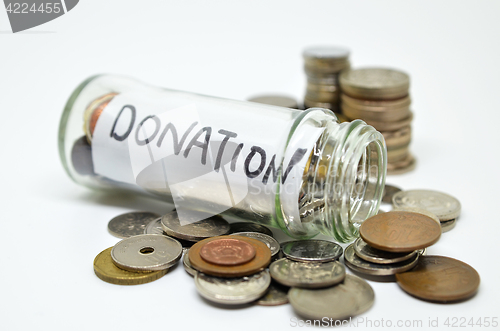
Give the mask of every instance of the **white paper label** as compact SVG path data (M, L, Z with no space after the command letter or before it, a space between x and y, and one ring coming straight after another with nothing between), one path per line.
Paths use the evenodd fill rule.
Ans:
M207 213L217 214L244 202L253 209L269 209L273 201L268 194L275 194L278 179L281 185L292 187L289 199L297 201L304 168L314 144L322 132L323 128L307 127L294 136L293 149L287 147L287 153L283 155L293 120L292 115L274 107L212 98L172 91L159 91L146 96L130 93L116 95L100 116L93 134L92 151L95 172L112 180L137 185L148 191L171 194L181 220L193 222L207 217ZM281 178L277 177L282 160L284 160ZM193 209L198 210L200 214L193 213Z

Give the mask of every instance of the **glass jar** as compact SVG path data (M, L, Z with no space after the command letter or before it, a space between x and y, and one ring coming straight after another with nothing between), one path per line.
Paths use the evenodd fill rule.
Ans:
M339 124L336 117L329 109L313 108L304 111L241 101L229 100L149 86L130 78L114 75L98 75L85 80L71 95L65 107L60 123L58 143L61 160L69 176L79 184L98 189L130 191L161 199L175 204L181 223L193 222L218 214L231 220L250 221L281 229L290 236L299 239L310 238L320 233L330 236L341 242L350 241L358 235L358 228L365 219L377 213L384 188L386 169L386 149L383 136L372 127L359 120Z

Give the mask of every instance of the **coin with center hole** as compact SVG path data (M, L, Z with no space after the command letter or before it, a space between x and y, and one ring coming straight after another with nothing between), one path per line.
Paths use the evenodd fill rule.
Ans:
M347 267L361 274L376 276L387 276L396 274L402 272L406 271L414 267L418 263L419 254L415 254L414 256L407 260L400 262L389 264L381 264L369 262L362 259L357 256L354 251L353 244L352 244L346 248L344 256L344 261Z
M297 313L302 316L310 319L319 320L326 318L330 318L334 320L342 320L352 316L358 315L368 310L374 304L374 292L370 285L364 280L352 275L346 275L343 282L335 286L322 289L310 289L292 288L288 294L289 300L292 306Z
M370 246L360 238L359 238L354 242L353 247L356 255L362 259L369 262L381 264L390 264L399 262L407 260L411 258L416 255L419 251L414 251L407 253L396 253L379 250L374 248Z
M207 275L203 273L197 273L195 276L195 284L199 294L203 297L210 301L222 304L231 305L235 305L248 303L254 301L262 296L267 290L271 281L268 270L265 270L258 273L244 277L234 278L223 278Z
M256 239L266 244L271 251L272 258L276 257L277 255L280 251L280 245L278 241L272 237L262 233L254 232L237 232L230 235L235 235L247 237L251 238Z
M113 247L111 254L114 263L120 268L131 271L151 271L167 269L175 264L182 257L182 247L179 242L172 238L160 235L150 234L143 234L122 240Z
M227 234L230 230L229 223L219 216L213 216L203 220L191 223L187 222L181 225L181 221L179 220L177 212L173 211L163 216L161 220L163 229L169 236L190 241L199 241L208 238Z
M341 246L333 242L322 240L303 240L299 241L291 241L284 244L282 249L285 256L289 259L301 262L325 262L337 260L342 255L343 251Z
M200 256L207 262L219 265L239 265L248 262L254 258L256 254L255 248L247 242L236 239L226 238L221 238L205 244L200 251Z
M365 220L360 227L360 235L365 242L377 249L392 252L408 252L427 247L438 241L441 235L441 227L435 220L425 215L412 212L393 211L376 215Z
M132 212L115 216L108 224L108 231L114 236L122 239L141 234L143 234L146 227L150 222L160 217L158 214L150 212Z
M271 251L265 244L258 240L240 236L230 235L232 236L223 236L211 238L208 238L197 243L190 248L188 256L191 263L194 268L203 273L219 277L240 277L250 275L259 272L269 265L271 258ZM204 246L212 241L216 241L225 238L241 240L253 246L255 250L255 257L246 263L235 265L220 265L208 262L200 256L200 252Z
M111 255L112 246L97 255L94 261L94 272L100 279L109 283L120 285L135 285L148 283L160 278L167 273L167 269L149 272L132 272L118 268L113 262Z
M445 221L455 219L460 215L461 209L461 204L457 199L447 194L441 192L429 190L410 190L408 191L403 191L399 192L393 196L393 203L394 207L411 207L424 209L436 215L440 221Z
M477 292L480 281L480 277L476 270L469 265L461 261L447 257L439 256L421 256L416 267L410 271L396 275L396 279L400 287L408 293L418 298L425 300L439 302L450 302L464 300L470 298Z
M272 278L277 282L285 286L307 288L321 288L335 285L342 281L345 276L345 267L337 261L333 261L321 263L306 263L293 261L286 258L282 258L272 263L269 268Z

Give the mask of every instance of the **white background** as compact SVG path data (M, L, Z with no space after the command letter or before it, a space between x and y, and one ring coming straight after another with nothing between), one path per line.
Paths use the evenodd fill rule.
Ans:
M116 215L133 210L165 211L165 207L156 201L108 196L80 187L68 178L59 161L56 139L59 119L64 105L72 90L88 76L99 73L121 73L160 86L238 99L264 92L282 92L302 98L305 87L301 51L307 45L326 44L346 46L352 50L351 60L354 67L372 65L399 68L411 74L411 92L415 116L412 149L418 160L417 170L409 174L389 177L387 181L407 189L423 188L440 190L454 195L461 201L463 210L456 227L427 251L432 254L454 257L472 265L481 275L480 291L474 298L463 303L444 305L425 302L408 296L394 283L370 282L376 293L375 306L361 317L379 321L422 320L425 327L430 319L438 318L441 326L447 317L499 317L498 255L500 222L498 218L500 87L500 1L247 1L111 1L82 1L69 13L53 21L22 33L11 34L5 11L0 9L0 112L1 163L0 318L2 329L98 330L164 330L195 329L282 330L290 327L290 319L295 316L291 306L225 309L211 305L198 296L192 278L179 266L161 279L150 284L126 287L104 283L93 274L92 262L97 253L119 241L107 233L107 222Z

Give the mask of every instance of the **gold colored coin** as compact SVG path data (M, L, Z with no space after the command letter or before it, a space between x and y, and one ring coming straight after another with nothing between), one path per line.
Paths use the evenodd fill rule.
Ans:
M109 283L120 285L137 285L151 282L160 278L167 273L168 269L150 272L133 272L124 270L117 267L113 262L111 255L112 246L98 254L94 260L94 269L95 273L100 279Z

